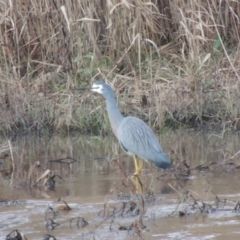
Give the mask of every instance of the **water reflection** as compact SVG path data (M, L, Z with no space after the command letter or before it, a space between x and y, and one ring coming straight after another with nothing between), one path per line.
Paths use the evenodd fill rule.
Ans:
M16 168L14 179L15 183L28 177L30 166L39 161L43 168L52 170L66 180L66 182L73 182L78 181L79 185L86 185L94 187L94 183L100 181L101 175L107 176L115 173L117 178L121 178L119 169L116 165L111 164L111 160L115 158L119 159L126 171L130 173L133 171L133 162L120 148L118 143L114 137L106 137L108 138L86 136L78 135L80 136L68 137L55 136L51 137L39 138L28 136L16 139L12 144L12 155ZM192 167L212 161L220 161L228 158L234 155L239 150L239 134L233 134L229 133L225 134L223 139L219 133L219 135L211 133L188 131L178 131L174 132L168 132L160 135L160 140L163 148L171 158L176 158L180 160L186 160L187 164ZM8 169L11 170L10 153L8 157L2 160L1 171L4 182L7 186L9 177L6 173ZM67 158L68 156L79 161L71 164L49 162L49 160ZM145 171L151 171L152 167L150 164L145 164ZM71 195L78 189L73 189ZM109 189L106 186L106 193Z

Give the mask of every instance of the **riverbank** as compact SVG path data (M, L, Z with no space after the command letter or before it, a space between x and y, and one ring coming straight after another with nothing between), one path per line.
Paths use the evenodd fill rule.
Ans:
M119 106L123 114L138 116L150 125L155 130L185 126L196 127L217 125L222 127L229 126L238 130L240 112L239 75L239 23L240 3L233 1L224 3L214 0L203 2L198 5L186 3L182 0L174 4L169 1L160 2L130 1L126 2L114 1L110 4L84 0L80 1L68 2L64 6L55 1L49 3L44 1L19 1L12 6L9 2L2 6L2 20L0 30L0 102L1 117L0 122L0 132L15 133L21 131L39 131L46 130L65 132L75 130L87 133L107 134L110 129L103 97L90 93L76 91L77 87L91 84L92 79L102 79L109 82L114 87Z

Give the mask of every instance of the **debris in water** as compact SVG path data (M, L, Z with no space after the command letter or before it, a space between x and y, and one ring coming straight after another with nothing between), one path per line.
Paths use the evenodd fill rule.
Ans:
M57 206L57 210L60 211L68 211L72 210L70 206L63 200L61 201L63 201L65 205L61 205Z
M80 161L71 157L67 157L65 158L56 159L52 160L48 160L48 162L49 162L52 163L50 162L64 163L69 165L77 161Z
M46 225L46 229L49 230L53 230L54 228L59 226L60 224L56 222L52 219L48 218L50 219L47 219Z
M57 240L54 236L47 234L45 234L43 238L43 240Z
M6 240L27 240L27 239L24 234L18 231L18 230L14 230L6 236Z
M76 224L79 228L83 228L89 224L83 217L77 217L70 219L70 227L72 227L72 221L73 223L76 219Z

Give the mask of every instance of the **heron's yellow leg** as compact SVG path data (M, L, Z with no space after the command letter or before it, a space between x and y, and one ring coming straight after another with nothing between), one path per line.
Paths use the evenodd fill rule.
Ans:
M143 160L138 158L135 155L134 158L135 171L131 179L132 179L133 182L135 186L137 194L138 193L143 193L143 186L139 178L139 174L140 174L143 167Z
M138 159L135 155L134 157L135 170L134 175L134 176L139 175L143 167L143 160L139 158Z
M138 173L139 175L142 170L143 168L143 160L138 158L137 157L138 163Z

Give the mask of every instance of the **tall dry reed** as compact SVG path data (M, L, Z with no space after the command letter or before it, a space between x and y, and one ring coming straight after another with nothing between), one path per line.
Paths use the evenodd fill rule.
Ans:
M224 1L213 0L190 1L180 0L176 1L144 0L137 1L129 0L95 1L83 0L71 1L55 0L51 1L37 0L8 0L0 3L0 90L1 112L0 129L6 131L41 129L47 126L53 129L76 129L108 131L108 123L103 103L99 106L99 97L89 97L88 93L79 93L73 90L78 86L90 83L93 78L102 78L112 83L115 88L119 104L124 113L138 115L157 129L167 123L196 124L207 122L222 123L230 122L236 125L240 114L239 101L239 65L240 3L234 0Z

